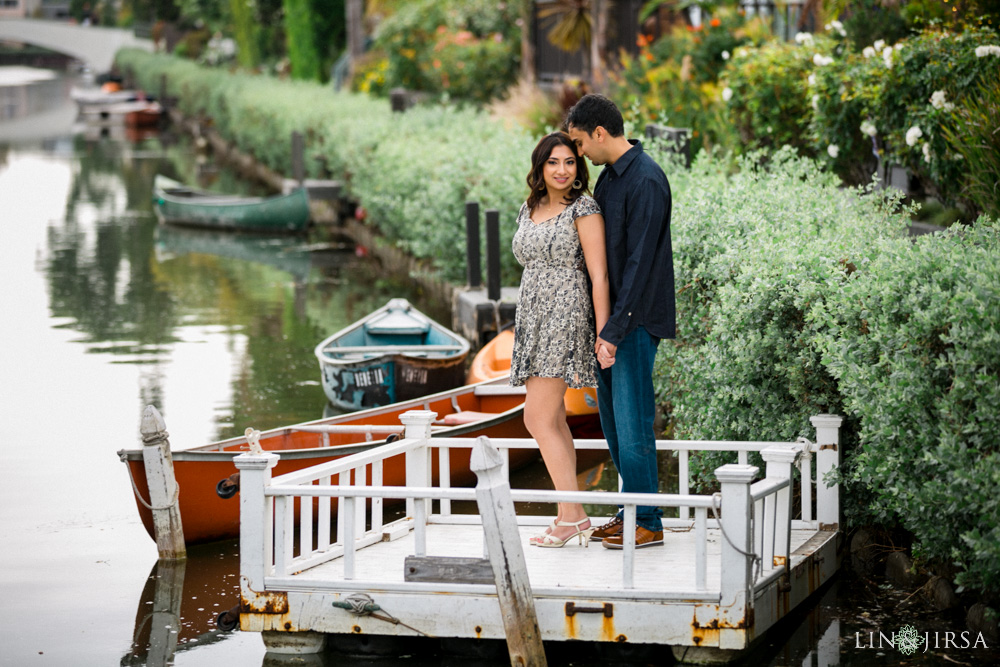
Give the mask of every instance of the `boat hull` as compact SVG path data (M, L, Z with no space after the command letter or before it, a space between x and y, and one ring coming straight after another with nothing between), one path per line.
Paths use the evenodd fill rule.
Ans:
M440 420L457 412L456 406L469 414L479 413L483 418L454 426L443 425L433 434L437 437L475 437L482 435L498 438L530 438L523 420L523 393L514 391L478 396L476 390L481 384L384 407L264 432L259 441L263 449L280 454L280 459L272 474L280 475L345 456L382 444L384 440L367 442L364 434L319 434L297 429L302 426L345 425L395 426L400 424L399 418L405 411L428 409L437 413ZM190 449L172 450L174 477L179 488L178 499L185 544L193 544L236 538L239 534L239 496L223 499L215 492L219 482L228 478L237 471L232 459L246 450L246 438L240 437ZM152 514L147 506L149 492L141 449L119 452L128 467L137 493L136 504L142 522L148 533L155 539ZM469 467L470 450L455 450L450 453L450 478L453 485L472 485L476 479ZM383 471L383 484L405 486L404 456L390 458ZM510 469L517 469L538 460L537 450L511 451ZM438 455L434 453L432 474L435 484L438 479Z
M426 359L402 355L385 355L377 358L342 364L320 363L321 379L325 395L332 405L341 410L351 411L391 404L454 388L463 384L465 377L465 357L438 359Z
M385 305L320 342L314 351L320 367L321 383L326 397L333 406L341 410L357 410L404 401L465 385L465 363L470 347L468 341L419 312L406 299L392 299Z
M161 223L207 228L273 233L300 233L306 229L310 216L308 194L302 187L284 195L269 197L240 197L200 191L186 187L157 175L154 183L154 210Z
M514 337L514 332L508 329L500 332L474 356L465 382L471 384L509 375ZM600 424L596 389L587 387L567 390L564 400L568 420L575 437L600 439L604 437Z

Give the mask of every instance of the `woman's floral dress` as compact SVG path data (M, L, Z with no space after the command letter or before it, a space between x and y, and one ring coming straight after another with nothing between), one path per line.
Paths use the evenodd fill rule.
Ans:
M574 222L577 218L601 212L593 197L582 195L555 217L537 224L532 220L526 203L522 205L518 217L518 228L512 240L513 254L524 268L519 291L515 322L515 340L512 354L510 384L520 386L531 376L561 378L572 388L597 386L597 364L594 348L596 340L595 321L589 278L586 269L582 247Z

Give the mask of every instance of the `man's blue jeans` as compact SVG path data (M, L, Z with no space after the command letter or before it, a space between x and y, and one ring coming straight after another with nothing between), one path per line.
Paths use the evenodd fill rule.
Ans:
M614 365L607 369L598 369L598 402L601 425L614 463L623 481L623 492L658 493L658 469L653 426L655 407L652 373L659 339L651 335L641 326L626 335L617 348ZM662 531L661 509L653 506L637 506L637 525L653 531Z

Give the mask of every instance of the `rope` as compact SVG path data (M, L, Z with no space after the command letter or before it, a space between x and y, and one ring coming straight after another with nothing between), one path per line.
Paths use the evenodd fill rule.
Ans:
M431 636L403 622L386 611L374 602L373 598L367 594L363 593L356 593L349 596L342 601L335 601L331 603L333 607L345 609L350 613L359 616L368 616L391 623L395 625L400 625L414 632L427 637ZM381 615L374 612L382 612Z
M719 526L721 533L732 548L745 557L751 559L754 572L753 582L755 583L759 577L762 571L762 558L753 552L748 552L744 551L737 546L727 534L717 512L717 504L721 503L721 493L715 493L712 497L712 503L711 507L713 515ZM750 506L751 520L753 517L753 505L751 502Z
M174 481L174 492L172 498L167 505L157 507L153 506L142 497L140 492L137 487L128 462L128 458L124 449L118 452L120 459L125 465L130 482L136 497L143 506L152 511L172 509L177 504L179 496L179 485Z

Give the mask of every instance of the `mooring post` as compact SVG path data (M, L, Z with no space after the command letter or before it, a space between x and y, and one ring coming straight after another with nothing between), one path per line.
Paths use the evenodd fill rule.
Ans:
M481 263L480 220L479 203L470 201L465 204L466 216L467 266L467 280L469 288L476 289L482 286Z
M469 466L477 475L476 498L483 524L488 553L493 572L503 620L511 665L515 667L543 667L547 664L519 534L509 481L503 473L503 458L486 436L479 436L474 444Z
M840 520L839 484L834 481L828 482L824 478L840 465L839 430L844 418L837 415L824 414L809 418L816 431L816 516L820 530L838 530Z
M487 263L487 295L490 300L495 302L500 300L501 294L500 245L499 220L499 211L492 209L485 212L486 228Z
M186 559L186 551L179 505L179 490L175 480L169 441L164 421L158 410L152 405L147 405L142 416L140 428L143 444L143 459L149 493L149 507L153 516L154 533L160 559Z
M752 552L750 522L751 499L750 494L750 485L758 470L756 466L733 464L727 464L716 469L715 474L721 485L721 527L724 534L721 543L721 592L719 608L719 649L742 649L747 646L748 624L752 617L749 611L752 604L750 589L752 578Z
M291 163L292 177L300 186L303 185L305 178L304 141L304 137L302 133L294 130L291 134Z

